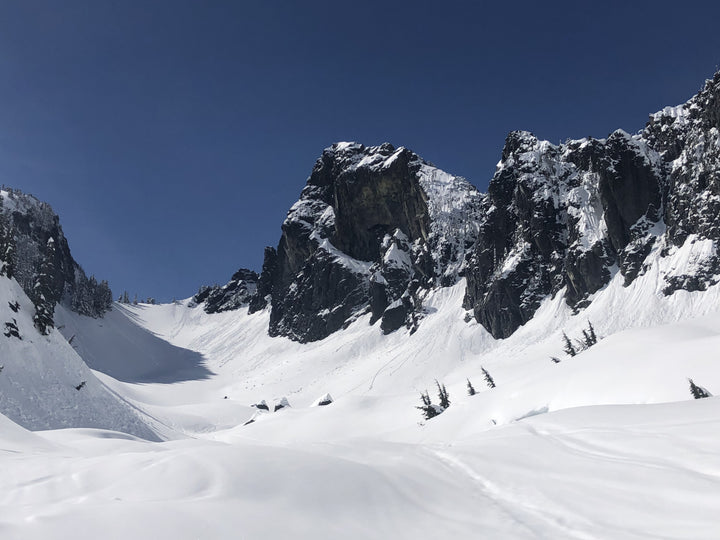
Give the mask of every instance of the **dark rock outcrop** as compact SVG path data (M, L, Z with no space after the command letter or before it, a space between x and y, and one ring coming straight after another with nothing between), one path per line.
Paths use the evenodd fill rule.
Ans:
M476 319L496 337L507 337L532 317L543 299L565 288L565 298L571 306L581 308L589 296L607 284L611 276L610 268L617 263L623 275L636 276L639 271L637 254L647 255L647 244L636 245L641 233L640 222L656 223L661 205L661 171L655 155L640 140L618 130L606 140L587 139L556 146L538 139L528 132L514 132L509 135L496 173L490 183L485 214L476 248L470 259L465 307L473 310ZM634 241L632 252L625 250Z
M372 323L381 319L381 328L386 334L403 326L415 328L420 317L419 289L431 287L440 277L449 283L457 280L465 249L456 248L457 239L446 237L450 227L447 223L451 216L464 223L457 232L465 231L473 220L466 215L461 218L455 214L469 212L479 193L465 181L438 171L407 149L396 149L387 143L377 147L367 147L354 143L339 143L325 150L315 166L300 199L291 209L282 227L282 234L276 253L266 260L268 270L260 278L271 285L270 334L287 336L302 342L321 339L352 322L358 316L370 310ZM428 191L437 190L436 198L445 200L444 207L436 200L429 204ZM443 189L443 184L463 184L461 189ZM471 235L460 236L463 242L472 242Z
M627 287L647 269L649 256L656 250L663 257L689 240L720 240L720 145L718 141L718 121L720 114L720 73L711 80L700 93L683 106L668 108L651 116L645 130L634 136L618 130L604 140L585 139L554 146L522 131L509 134L497 172L491 181L478 240L469 261L465 308L473 310L476 319L496 337L507 337L533 316L543 298L563 290L567 303L579 310L587 304L591 295L609 283L615 267L621 274ZM720 269L715 250L693 266L692 274L673 275L671 269L665 273L665 295L678 289L701 290L718 281Z
M338 143L325 150L315 165L298 202L289 211L277 249L268 248L256 292L247 301L251 312L270 306L270 335L283 335L302 342L321 339L366 313L386 333L405 327L414 331L423 317L422 299L432 287L449 286L466 276L467 286L463 305L496 338L506 338L532 317L545 299L560 294L573 309L580 310L619 273L625 286L629 286L654 266L662 282L658 290L668 295L679 289L700 290L720 281L720 259L717 250L720 234L720 72L689 102L652 115L644 130L634 136L619 130L604 139L587 138L554 145L521 130L509 133L487 194L481 194L463 179L443 173L408 150L385 144L373 148L354 143ZM680 266L667 262L675 255L684 261Z
M266 308L271 298L272 286L272 281L275 274L277 262L277 253L275 249L271 247L265 247L263 266L261 273L257 282L256 294L250 300L248 309L251 314Z
M232 276L230 281L225 286L209 287L202 287L198 293L193 297L193 302L196 304L204 303L204 309L208 314L238 309L243 306L248 305L257 295L257 286L259 277L256 272L246 269L241 268Z
M43 289L45 297L43 301L49 305L62 303L74 311L87 316L100 317L112 306L112 293L106 280L98 282L92 275L89 279L83 270L71 255L69 246L59 222L59 218L48 204L40 201L31 195L25 194L15 189L3 188L5 195L0 197L0 225L7 230L3 235L12 243L12 258L13 276L36 306L39 300L35 293L42 268L51 268L52 272L44 278ZM47 248L50 238L54 247L50 252Z

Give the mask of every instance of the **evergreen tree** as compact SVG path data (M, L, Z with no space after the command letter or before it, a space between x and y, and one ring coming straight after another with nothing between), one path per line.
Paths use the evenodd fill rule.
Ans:
M594 331L592 324L588 321L588 330L582 329L583 336L583 340L582 344L584 349L590 348L592 346L597 343L597 337Z
M442 408L436 405L432 404L429 394L426 389L425 393L421 393L422 405L415 407L422 411L425 419L428 420L438 415L442 412Z
M588 320L588 331L593 345L597 343L598 339L594 330L592 323Z
M72 294L71 307L74 312L88 316L94 316L92 308L92 290L90 282L83 273L79 273L76 277L75 284L75 289Z
M704 398L711 397L711 394L706 389L695 384L692 379L688 379L690 386L690 391L694 399L700 399Z
M484 378L489 388L495 388L496 386L492 377L487 370L486 370L482 367L481 366L482 373L483 371Z
M103 313L110 310L112 306L113 300L112 292L106 279L100 282L98 294L99 303L103 308Z
M564 349L565 353L572 357L576 356L577 352L575 348L565 332L562 334L565 345Z
M476 393L476 391L468 378L467 380L467 385L468 395L470 396L474 396Z
M15 263L15 243L12 228L7 217L3 212L3 198L0 196L0 276L6 276L11 279L14 275Z
M36 312L33 318L36 327L41 334L48 335L54 324L53 318L54 314L54 302L52 288L53 279L56 273L55 264L55 241L51 236L47 242L45 250L37 277L33 289L33 302L35 306Z
M23 340L19 333L19 330L17 326L17 321L13 317L12 322L5 322L5 331L2 333L7 337L15 337L21 340Z
M449 394L446 389L444 384L441 385L437 380L435 380L438 390L438 398L440 403L440 407L444 410L450 406Z

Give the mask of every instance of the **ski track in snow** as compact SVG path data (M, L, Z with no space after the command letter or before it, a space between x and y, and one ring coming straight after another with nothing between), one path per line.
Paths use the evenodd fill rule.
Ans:
M536 537L541 538L576 538L582 540L595 540L596 537L579 532L567 526L563 517L553 516L545 500L544 506L532 503L525 499L504 491L501 487L482 476L471 467L452 454L442 451L435 451L435 455L448 466L459 471L477 483L483 496L493 503L504 513L524 528L531 534L536 535L548 525L554 530Z

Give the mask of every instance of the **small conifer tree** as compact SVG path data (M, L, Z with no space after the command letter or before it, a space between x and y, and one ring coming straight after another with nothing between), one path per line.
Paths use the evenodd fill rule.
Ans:
M481 367L485 380L489 388L491 388L491 389L496 387L494 380L487 370L486 370L482 367Z
M476 391L473 386L471 382L467 378L467 385L468 395L470 396L474 396L476 393Z
M422 405L415 408L421 410L425 419L428 420L440 414L443 411L437 406L432 403L429 394L426 389L425 393L421 393Z
M583 338L582 342L582 348L585 349L592 347L593 345L597 343L597 337L594 330L592 324L588 321L588 330L582 329Z
M577 352L571 341L565 332L562 334L565 345L564 349L565 353L572 357L576 356Z
M446 389L444 384L441 385L437 380L435 380L438 390L438 397L440 404L440 406L443 410L448 408L450 405L449 394Z
M706 389L695 384L692 379L688 378L690 386L690 391L694 399L700 399L704 398L711 397L711 394Z
M597 343L598 339L594 330L594 328L591 322L589 320L588 323L588 332L593 345Z

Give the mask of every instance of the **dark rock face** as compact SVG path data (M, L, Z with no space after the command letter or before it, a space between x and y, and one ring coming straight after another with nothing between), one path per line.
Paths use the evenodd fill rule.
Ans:
M500 162L486 194L479 193L463 179L443 173L404 148L396 149L389 144L373 147L341 142L322 152L298 201L289 211L277 249L268 248L255 292L247 301L252 312L270 306L270 335L284 335L301 342L322 339L367 312L386 334L405 327L414 332L423 317L422 299L432 287L449 286L465 276L467 285L463 306L496 338L506 338L532 317L546 298L560 294L573 309L580 310L619 273L628 287L652 268L661 281L658 291L668 295L679 289L700 290L720 281L720 260L716 246L720 236L720 72L688 103L653 114L644 130L634 136L618 130L605 139L589 138L553 145L521 130L508 134ZM673 257L683 258L683 266L668 262Z
M106 281L99 282L93 277L88 278L83 270L71 255L69 246L59 222L59 218L48 204L40 201L32 196L10 188L5 188L7 195L0 198L0 217L9 229L9 235L12 240L14 251L13 257L14 277L29 297L36 302L34 293L41 267L51 268L52 272L44 288L49 298L45 299L50 306L61 302L74 311L87 316L100 317L112 307L112 293ZM52 260L44 261L48 255L47 244L51 237L55 246L49 256Z
M333 206L336 216L333 243L342 251L359 260L374 261L378 259L380 246L385 236L399 229L412 241L419 239L427 240L429 225L428 211L424 195L414 173L418 166L417 157L407 150L403 149L396 153L391 145L382 145L379 156L393 155L394 159L384 161L382 168L360 167L342 172L333 184Z
M716 74L700 93L684 105L653 114L644 131L634 137L618 130L605 140L585 139L556 146L540 141L526 131L509 134L498 169L490 184L480 233L467 269L468 286L464 306L473 310L476 319L495 337L506 338L533 316L542 299L563 290L567 303L579 310L587 304L591 295L609 283L614 266L621 272L626 287L646 271L650 254L668 255L689 240L720 240L720 146L717 133L720 116L720 74ZM697 262L691 275L672 275L672 269L664 273L664 294L670 294L676 289L701 290L718 281L720 269L716 252Z
M618 130L606 140L580 140L557 146L539 140L526 131L509 134L498 169L490 184L484 222L467 270L468 284L464 307L473 310L475 317L494 337L505 338L530 319L546 296L555 294L565 287L566 302L577 308L583 307L587 298L610 281L612 265L618 264L624 276L634 278L640 270L638 259L646 257L648 244L638 242L646 230L640 227L640 222L656 223L661 205L661 169L657 164L657 157L646 145L625 133Z
M268 305L272 289L272 281L277 263L277 253L275 249L271 247L265 247L264 260L262 270L259 278L257 284L256 294L250 299L249 306L249 313L251 314L263 309Z
M666 182L665 217L669 237L675 245L682 245L689 235L699 235L706 238L720 238L720 167L718 163L720 139L718 133L720 129L720 73L718 71L699 94L685 104L677 107L668 108L652 116L642 135L655 147L665 163L667 178Z
M238 309L242 306L248 305L257 295L257 286L259 278L256 272L246 269L240 269L235 273L227 284L221 287L203 287L193 299L193 302L197 304L204 303L204 309L208 314Z
M415 239L422 238L427 226L427 210L413 170L420 166L411 160L411 153L403 149L397 152L390 144L369 148L355 144L339 144L325 150L315 166L300 199L291 209L282 227L282 236L278 246L275 273L272 283L271 335L285 335L302 342L321 339L342 327L345 323L366 310L370 302L370 275L372 263L378 260L382 243L388 232L399 230ZM386 305L374 302L376 309L385 309ZM408 284L404 282L395 285L404 289Z
M381 319L381 330L387 333L402 327L416 328L421 316L422 305L417 291L433 286L439 278L448 284L457 281L466 246L458 247L456 238L448 236L448 231L459 222L456 232L463 243L473 244L476 231L472 214L481 195L468 182L436 170L407 149L396 149L389 144L369 148L355 143L339 143L325 150L315 166L298 202L292 207L282 227L282 235L276 252L266 252L266 266L259 280L269 285L271 298L270 335L283 335L302 342L321 339L352 322L358 316L370 310L372 324ZM430 203L427 191L437 193Z
M295 276L290 286L282 290L281 294L274 294L270 322L270 335L284 335L301 342L313 341L321 339L338 330L355 315L360 311L367 298L367 285L365 276L336 258L331 252L318 248Z

